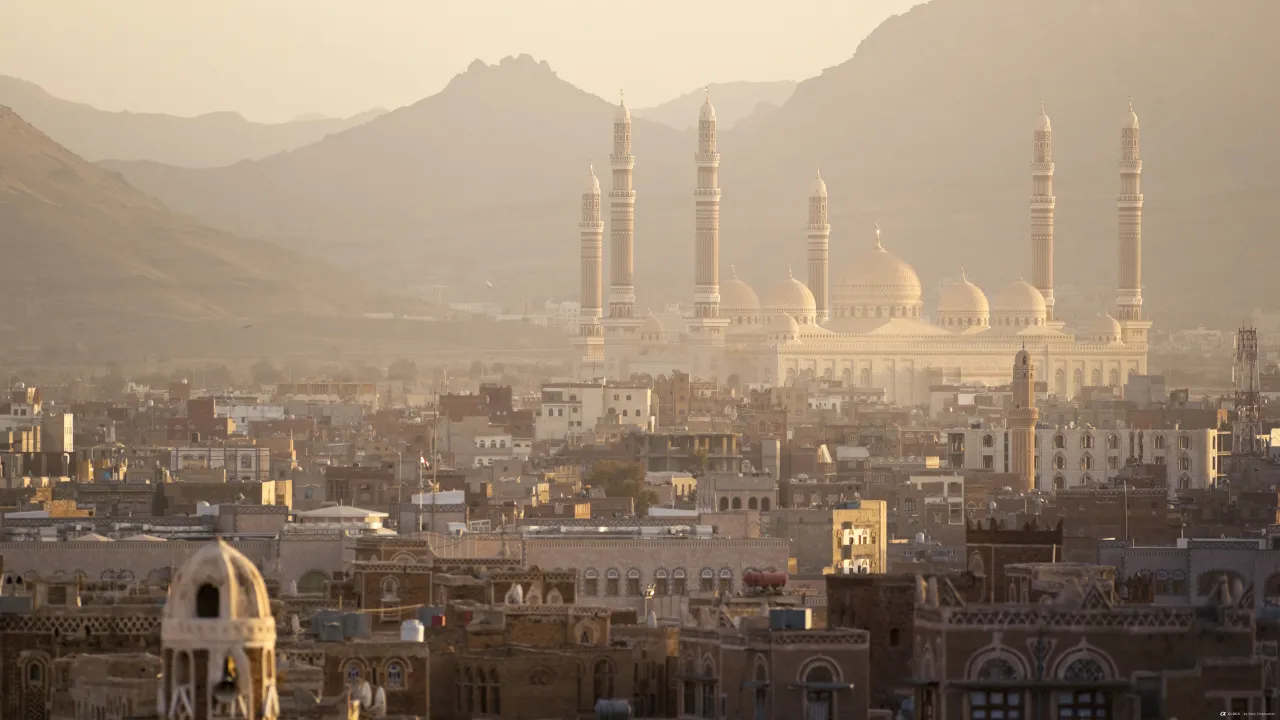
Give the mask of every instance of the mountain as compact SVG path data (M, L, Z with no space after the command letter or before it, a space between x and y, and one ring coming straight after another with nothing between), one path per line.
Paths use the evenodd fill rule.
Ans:
M1029 269L1029 163L1041 96L1053 121L1057 176L1057 277L1064 312L1093 314L1115 286L1119 136L1130 93L1142 122L1145 206L1144 243L1146 298L1152 314L1179 312L1183 320L1215 308L1238 316L1253 304L1270 304L1267 262L1241 262L1266 255L1280 211L1273 201L1277 153L1269 119L1280 109L1279 54L1273 52L1269 28L1280 18L1280 2L1243 0L1207 10L1200 0L935 0L887 20L862 42L852 59L800 84L781 109L753 115L721 135L722 263L761 289L779 279L786 262L803 269L806 196L817 166L831 191L833 284L855 253L872 242L872 222L880 222L886 245L915 266L928 289L965 270L992 295ZM150 164L110 164L147 191L216 225L315 251L401 284L432 276L455 286L449 294L481 293L485 278L512 295L576 295L578 202L586 161L593 157L606 191L612 105L560 80L546 65L522 56L490 67L477 62L438 95L292 152L215 170L184 170ZM636 282L643 304L690 297L695 136L637 117L634 128L637 194Z
M797 84L792 81L758 82L743 82L712 84L706 88L700 88L657 106L634 110L634 116L659 122L681 131L695 129L699 111L705 97L709 93L716 107L718 130L725 131L732 129L738 122L754 113L763 105L766 109L780 107L790 98Z
M12 349L35 334L74 336L77 341L142 332L143 325L197 333L290 318L336 318L371 311L421 311L421 305L385 294L339 270L278 247L205 227L132 188L118 175L86 161L51 140L8 108L0 107L0 254L8 269L3 294L8 311L0 321Z
M219 169L193 171L150 163L108 163L138 187L224 228L321 253L344 266L385 278L401 286L444 283L452 300L523 300L529 296L573 294L577 286L579 205L590 162L607 187L614 105L560 80L547 64L522 55L489 66L478 60L437 94L299 150ZM639 213L637 273L655 278L692 255L684 239L693 235L692 193L695 178L691 158L697 140L661 124L637 118L632 122Z
M278 124L252 123L235 112L217 112L190 118L150 113L110 112L52 96L37 85L16 78L0 75L0 104L9 106L23 117L75 153L92 161L107 159L153 161L187 167L214 167L262 157L310 144L329 134L362 124L385 112L379 108L345 119L330 119L317 116Z

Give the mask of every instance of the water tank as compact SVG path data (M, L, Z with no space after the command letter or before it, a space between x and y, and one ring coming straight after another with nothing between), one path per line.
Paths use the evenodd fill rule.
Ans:
M594 710L598 720L627 720L634 717L631 705L628 700L620 699L608 699L602 698L597 701Z
M425 639L425 629L424 625L421 621L414 619L404 621L401 625L400 638L402 642L411 642L422 643Z
M342 619L342 623L345 636L349 638L366 638L371 636L372 632L372 615L361 613L346 613Z
M787 573L777 572L753 571L745 574L743 578L744 583L747 587L752 588L779 589L786 586L788 578Z

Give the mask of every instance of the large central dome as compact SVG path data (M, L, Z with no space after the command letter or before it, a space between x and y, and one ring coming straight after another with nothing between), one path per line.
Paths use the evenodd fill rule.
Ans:
M884 248L877 225L874 247L858 256L841 277L835 288L834 307L836 317L920 317L922 307L922 287L916 272L909 264Z

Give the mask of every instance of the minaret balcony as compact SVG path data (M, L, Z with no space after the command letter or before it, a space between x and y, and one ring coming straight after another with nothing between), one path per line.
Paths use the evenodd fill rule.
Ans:
M636 196L636 190L609 190L609 196L611 200L616 199L629 199L634 200Z
M694 192L694 196L709 197L713 197L718 198L721 194L721 189L713 187L714 188L696 188Z
M1052 175L1054 172L1054 162L1040 162L1042 163L1033 162L1031 165L1032 174L1039 175Z

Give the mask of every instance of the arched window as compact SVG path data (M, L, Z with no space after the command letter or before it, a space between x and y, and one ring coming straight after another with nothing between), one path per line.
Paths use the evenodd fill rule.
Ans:
M220 592L217 587L206 582L197 588L196 599L196 618L215 619L220 617Z
M396 577L388 576L383 578L381 583L382 597L383 601L390 600L394 600L398 598L399 581Z
M993 435L989 434L985 434L982 439L982 446L985 448L994 448L994 439Z
M583 594L589 596L597 596L599 592L598 573L593 569L589 569L584 572L583 581Z
M612 699L614 695L614 682L615 670L612 663L606 659L600 659L595 664L593 670L593 697L595 701L602 699Z
M759 502L757 498L751 497L748 501L748 510L759 510Z
M400 689L404 687L405 674L404 673L404 665L399 661L393 660L386 665L386 686L390 689Z
M1052 466L1054 470L1065 470L1065 457L1060 453L1054 455L1052 462Z
M1053 447L1056 449L1065 449L1065 439L1063 435L1059 434L1054 436L1053 441Z
M1086 433L1081 436L1081 445L1082 449L1092 449L1094 446L1094 436L1090 433Z
M606 595L615 597L619 595L619 572L615 569L609 569L606 574Z
M1157 434L1154 439L1154 443L1155 449L1161 450L1165 449L1166 444L1166 440L1164 434Z
M834 669L826 663L820 662L811 665L803 674L805 712L804 717L814 720L833 720L836 716L834 687L837 681L837 675Z
M484 668L477 670L475 691L478 698L478 709L480 713L484 714L488 712L488 705L487 678Z
M640 580L641 576L639 570L633 568L627 572L627 595L632 596L637 596L641 595Z
M1061 676L1063 680L1070 682L1095 683L1109 679L1108 674L1101 663L1091 657L1079 657L1068 662L1065 666Z
M1007 682L1019 680L1019 673L1013 662L1005 658L997 657L986 660L979 668L976 679L980 681Z
M760 511L765 512L770 511L771 507L771 499L767 497L761 499L761 504Z
M700 591L705 592L710 592L714 591L715 572L708 568L706 568L701 571L700 586Z
M1191 468L1191 460L1188 456L1184 456L1180 457L1178 461L1178 466L1179 470L1185 471L1189 471Z
M732 500L732 509L737 510L742 508L742 501L740 497L734 497Z
M733 589L733 574L731 570L727 568L723 568L719 574L719 591L723 594L730 594Z
M720 511L727 511L729 508L729 501L728 497L721 497L718 502L718 506Z
M1088 471L1093 469L1093 460L1090 454L1086 454L1081 457L1080 466L1082 470Z
M28 665L27 672L27 679L30 684L41 684L43 680L43 668L40 662L32 662Z
M654 574L654 592L655 596L665 596L669 594L669 581L668 572L663 569L657 569Z
M323 572L316 570L312 570L305 573L298 579L297 590L300 595L322 595L326 593L328 580L327 576Z
M677 569L672 572L673 586L673 593L678 596L682 596L687 594L687 581L685 569Z
M349 686L353 686L358 685L362 677L362 669L359 663L355 662L351 662L347 665L345 673L346 681Z
M490 686L489 688L491 712L497 715L501 715L501 697L500 693L501 685L496 668L490 670L489 678Z

